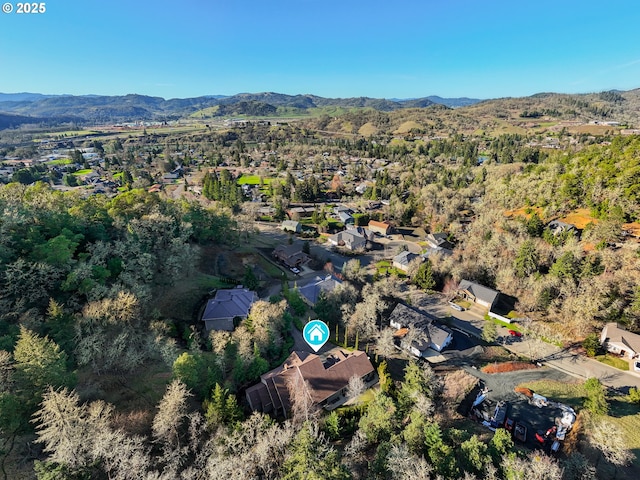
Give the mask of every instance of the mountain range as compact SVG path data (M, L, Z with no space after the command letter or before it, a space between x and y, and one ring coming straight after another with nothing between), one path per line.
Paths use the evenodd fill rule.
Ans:
M134 94L119 96L87 95L78 96L68 95L48 95L24 92L9 94L0 92L0 114L4 114L5 123L12 119L6 115L16 115L13 119L16 124L23 123L31 117L34 122L44 119L58 119L99 122L144 120L173 119L189 116L200 118L242 115L258 116L291 115L306 115L323 108L370 108L381 111L391 111L404 108L422 108L436 103L452 107L476 104L480 99L456 98L448 99L435 96L415 99L397 100L378 99L366 97L346 98L328 98L312 95L288 95L270 92L262 93L243 93L231 96L215 95L181 99L170 99Z
M599 121L616 122L635 127L640 117L640 89L627 91L608 91L584 94L541 93L526 97L483 100L468 98L443 98L435 96L406 99L381 99L366 97L342 98L327 98L309 94L301 95L289 95L271 92L257 93L243 93L231 96L214 95L180 99L172 99L134 94L119 96L89 95L47 95L36 93L0 94L0 129L31 123L48 125L73 121L80 123L110 123L146 120L173 120L190 117L199 120L226 117L287 117L340 118L344 113L371 112L393 116L400 123L414 120L424 126L435 121L470 131L488 128L493 131L506 125L517 126L570 120L584 122ZM427 115L422 121L418 117Z

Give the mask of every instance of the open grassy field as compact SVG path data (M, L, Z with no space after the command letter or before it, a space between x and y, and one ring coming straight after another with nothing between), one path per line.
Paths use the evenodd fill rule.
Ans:
M358 133L366 137L374 135L378 133L378 129L370 122L368 122L363 125L359 129Z
M415 121L410 120L410 121L403 122L393 133L396 134L403 134L408 133L412 130L423 130L424 128L422 125Z
M93 130L67 130L69 131L55 132L48 132L43 135L48 138L55 137L68 137L83 136L92 135L100 132Z
M51 166L60 165L67 165L72 163L72 160L68 158L60 158L62 159L57 159L46 162L47 165L53 165Z
M163 317L189 322L193 319L194 310L203 296L213 289L222 288L228 288L232 286L225 283L215 276L198 271L196 271L175 281L174 285L163 291L156 300L156 306Z
M82 169L73 173L74 176L79 176L86 175L93 172L93 170L91 169Z
M259 185L260 183L261 177L257 175L243 175L238 179L237 184L240 185L245 185L243 184L252 185ZM263 176L262 180L265 185L270 183L275 179L267 177L265 179Z
M598 223L599 220L591 216L590 210L584 208L582 209L578 209L570 213L566 216L560 219L562 222L569 223L575 225L579 229L583 229L590 223Z
M505 211L504 214L507 217L523 217L529 219L536 212L540 218L544 221L543 212L543 207L528 206L526 207L522 207L518 209Z

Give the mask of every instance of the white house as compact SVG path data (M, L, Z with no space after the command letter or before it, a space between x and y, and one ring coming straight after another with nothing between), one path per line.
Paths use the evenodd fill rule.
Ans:
M621 328L615 323L607 323L601 332L600 341L601 345L608 351L617 355L631 359L636 358L640 358L640 335L627 331Z
M399 303L392 312L389 318L390 326L400 331L406 329L402 334L403 339L400 342L401 347L407 349L414 355L420 357L427 356L427 351L429 348L437 352L441 352L445 348L453 341L453 332L447 327L438 323L435 318L426 313ZM409 329L417 329L416 335L407 335ZM405 338L413 337L411 343L407 342Z

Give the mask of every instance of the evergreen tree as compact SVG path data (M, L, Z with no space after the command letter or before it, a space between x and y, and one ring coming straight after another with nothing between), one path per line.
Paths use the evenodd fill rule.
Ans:
M14 354L16 373L16 381L26 393L24 400L33 406L38 404L43 393L49 387L55 388L74 385L74 375L67 370L68 355L54 342L47 337L42 337L21 326L19 337L15 347Z
M520 278L528 277L538 270L538 255L533 241L529 239L522 243L514 262L514 267L516 275Z
M412 280L418 287L424 290L432 290L436 284L433 273L431 263L427 258L419 267L416 272Z

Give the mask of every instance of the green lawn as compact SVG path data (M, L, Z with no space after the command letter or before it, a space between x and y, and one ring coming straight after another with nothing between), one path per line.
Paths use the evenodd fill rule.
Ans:
M238 185L242 185L246 184L251 185L259 185L261 176L256 175L242 175L237 182ZM265 185L270 183L274 179L270 178L264 178L263 176L262 180Z
M390 261L383 260L375 264L376 270L376 274L379 276L393 275L397 276L401 278L406 277L406 273L392 266Z
M583 405L584 393L583 382L571 383L561 382L550 380L539 380L532 382L526 383L518 386L528 388L534 392L553 400L568 404L574 407L579 407Z
M600 362L618 369L623 370L629 370L629 365L628 361L622 359L608 354L603 355L599 355L595 357Z
M61 159L52 160L45 163L48 165L67 165L72 163L72 160L68 158L63 158Z
M73 173L74 176L79 176L86 175L92 172L94 170L90 169L82 169Z

